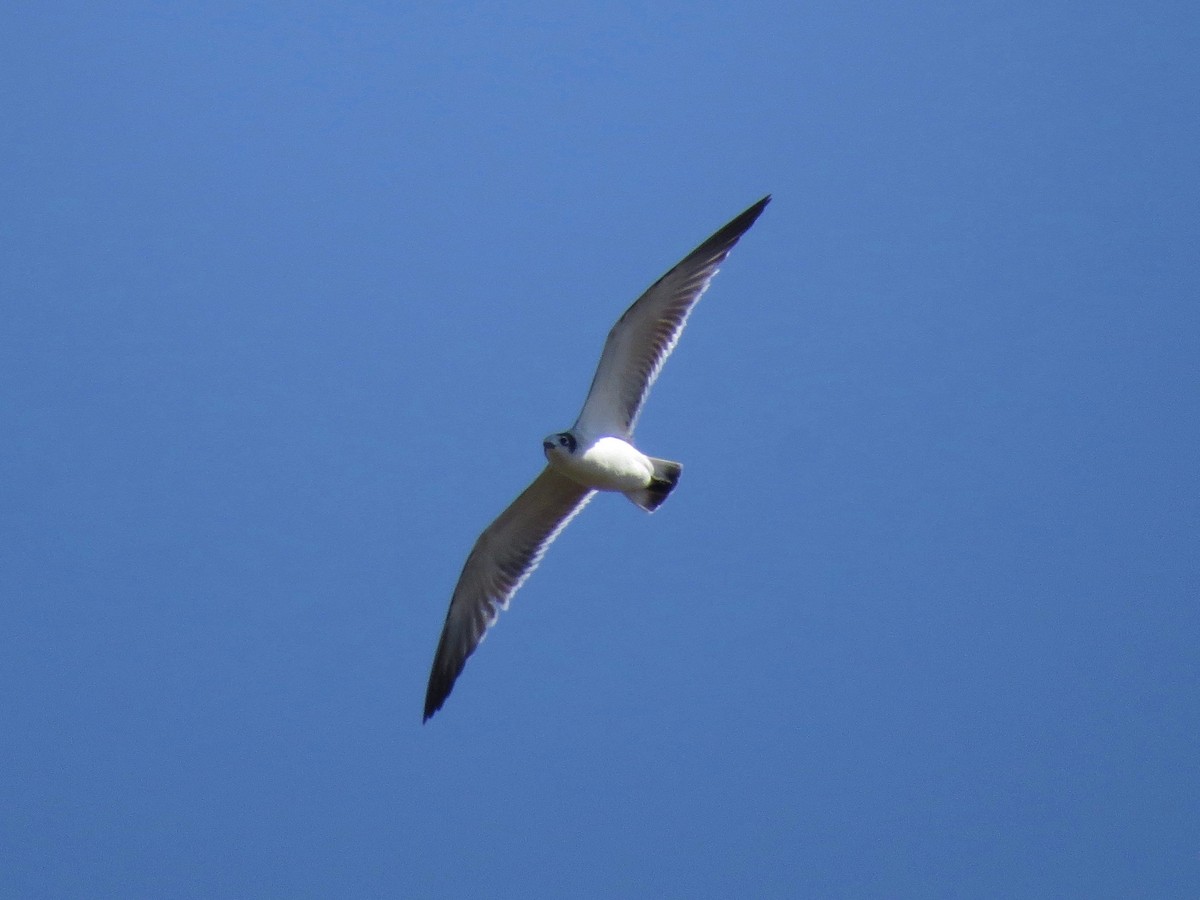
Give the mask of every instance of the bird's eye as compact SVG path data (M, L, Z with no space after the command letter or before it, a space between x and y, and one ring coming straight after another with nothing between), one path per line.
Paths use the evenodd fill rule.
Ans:
M559 444L565 447L568 445L569 441L568 437L565 435L559 435Z

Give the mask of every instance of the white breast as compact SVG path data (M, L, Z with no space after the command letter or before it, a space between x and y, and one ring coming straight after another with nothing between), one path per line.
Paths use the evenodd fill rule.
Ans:
M581 446L575 454L554 454L550 462L578 483L599 490L624 492L643 488L649 485L653 467L648 458L627 442L615 437L603 437L586 446Z

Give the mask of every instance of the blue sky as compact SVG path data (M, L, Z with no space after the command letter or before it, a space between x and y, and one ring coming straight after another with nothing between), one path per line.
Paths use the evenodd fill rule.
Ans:
M1200 894L1200 495L1198 15L1185 3L401 5L398 3L25 5L0 12L0 230L0 529L0 896L199 897L1194 897ZM653 518L618 497L601 497L565 532L469 665L443 712L421 727L422 692L450 592L474 537L542 467L540 437L574 421L608 327L643 288L722 223L768 191L776 197L702 300L641 417L639 445L686 465L680 488Z

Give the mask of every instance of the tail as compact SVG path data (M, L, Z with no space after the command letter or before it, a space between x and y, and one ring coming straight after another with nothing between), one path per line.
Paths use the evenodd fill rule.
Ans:
M683 466L676 462L650 457L649 458L654 467L650 483L647 487L625 494L632 502L648 512L654 512L667 498L678 482Z

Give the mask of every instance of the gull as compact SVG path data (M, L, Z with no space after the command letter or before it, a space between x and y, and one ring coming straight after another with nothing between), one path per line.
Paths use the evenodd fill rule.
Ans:
M770 200L769 194L727 223L658 280L631 305L608 334L590 390L575 424L569 430L547 436L542 443L548 466L477 539L455 587L435 655L426 694L423 721L428 721L444 704L467 661L511 599L538 564L551 543L598 491L620 492L645 511L653 513L665 501L679 480L682 464L645 455L632 444L634 427L651 387L678 340L692 310L732 248L757 219Z

